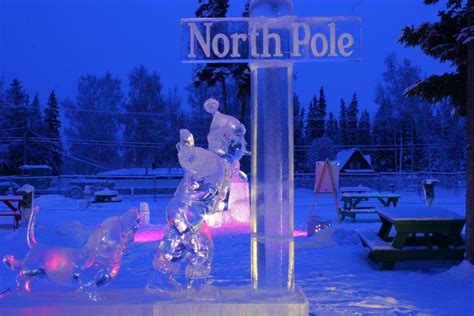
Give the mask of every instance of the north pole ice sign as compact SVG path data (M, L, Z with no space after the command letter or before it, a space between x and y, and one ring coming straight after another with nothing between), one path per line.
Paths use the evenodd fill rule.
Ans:
M360 17L352 17L310 18L290 17L282 17L277 19L263 18L231 18L209 19L181 19L181 26L182 38L181 55L183 62L199 62L203 63L216 62L239 62L246 63L265 59L303 61L354 60L360 59Z

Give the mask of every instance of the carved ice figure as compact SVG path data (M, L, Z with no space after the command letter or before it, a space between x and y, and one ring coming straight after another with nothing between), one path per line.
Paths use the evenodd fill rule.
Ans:
M35 207L31 215L27 231L27 239L30 250L23 260L16 259L10 255L4 256L3 261L5 265L13 270L19 270L17 281L18 291L30 291L30 282L35 277L46 277L55 284L77 286L87 293L88 297L92 300L99 300L98 289L106 285L117 275L121 265L122 257L128 245L132 241L139 224L139 214L136 209L132 209L121 215L107 218L98 226L93 231L84 245L78 248L53 246L37 242L34 233L34 226L39 207Z
M180 141L177 145L179 162L185 171L184 176L172 199L165 210L168 222L165 234L159 245L153 261L153 270L146 288L151 292L164 293L169 290L181 290L182 286L175 278L180 269L181 262L185 259L187 263L185 270L188 290L199 290L206 286L211 269L213 250L213 243L205 220L213 214L227 210L230 183L234 166L238 165L240 158L245 154L246 142L244 138L246 130L243 124L233 117L218 112L219 103L215 99L210 99L205 102L204 106L207 112L213 114L213 119L208 136L208 150L194 146L194 136L187 130L180 130ZM237 168L236 172L241 176L246 177Z

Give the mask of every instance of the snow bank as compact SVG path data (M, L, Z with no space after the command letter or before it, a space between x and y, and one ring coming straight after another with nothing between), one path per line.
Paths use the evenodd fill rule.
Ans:
M318 248L333 247L343 245L355 245L359 243L359 239L356 231L352 229L348 229L341 226L343 225L337 225L324 229L319 232L308 238L299 238L295 240L296 248Z
M454 266L450 269L447 271L440 274L440 275L445 276L452 278L465 279L472 279L473 283L474 281L474 265L469 262L470 261L464 260L461 264Z

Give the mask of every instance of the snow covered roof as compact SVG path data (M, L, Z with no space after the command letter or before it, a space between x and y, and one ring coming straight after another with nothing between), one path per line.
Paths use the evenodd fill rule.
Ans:
M347 162L355 151L356 149L357 148L353 148L351 149L340 151L337 154L336 159L340 164L340 169L342 169Z
M337 152L336 161L338 161L340 165L339 164L339 169L342 170L350 159L354 154L356 152L360 152L360 153L371 167L371 159L370 155L365 155L356 147L354 148L353 148ZM370 169L359 169L362 171L359 171L351 170L351 172L374 172L374 170Z
M148 170L145 168L124 168L122 169L116 169L98 173L97 175L104 176L138 176L149 175L153 176L180 175L184 175L183 169L179 168L158 168L154 169L148 168Z
M48 165L23 165L18 168L23 169L48 169L52 170L52 167Z

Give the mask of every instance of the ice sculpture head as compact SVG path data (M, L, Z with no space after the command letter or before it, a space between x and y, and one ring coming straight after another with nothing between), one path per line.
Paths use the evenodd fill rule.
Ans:
M213 115L213 118L208 136L207 135L208 145L208 149L227 159L231 163L242 158L243 155L247 154L245 136L246 130L244 125L237 119L231 116L223 114L218 111L219 103L216 99L209 99L204 103L204 107L207 112Z
M125 242L129 242L133 240L135 233L137 230L139 226L140 220L140 215L139 211L135 208L132 208L125 213L120 216L119 218L122 228L123 237L126 238Z

